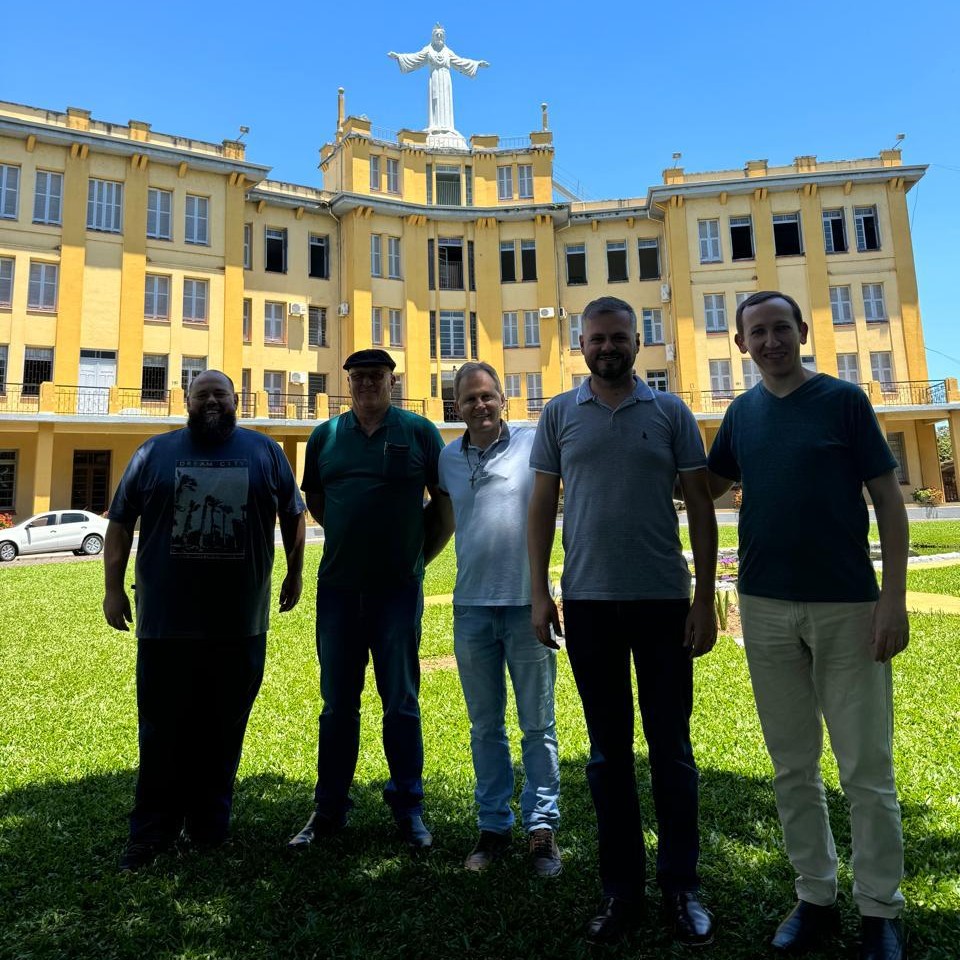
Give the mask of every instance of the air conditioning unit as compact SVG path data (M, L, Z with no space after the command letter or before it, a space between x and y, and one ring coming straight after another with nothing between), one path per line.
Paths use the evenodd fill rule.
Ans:
M670 283L665 282L660 285L660 292L661 302L668 303L671 299L671 292Z
M559 315L560 319L566 319L568 315L567 310L561 306L559 309Z
M292 317L301 317L307 314L307 308L305 304L296 302L288 304L288 314Z
M667 361L675 361L675 348L673 343L667 343L665 346L665 355Z
M552 319L555 315L555 309L552 307L539 307L539 315L540 319Z
M306 383L308 378L305 372L293 371L289 373L289 382L292 384L296 384L301 385Z
M338 316L344 317L349 315L350 309L348 302L344 301L338 305Z

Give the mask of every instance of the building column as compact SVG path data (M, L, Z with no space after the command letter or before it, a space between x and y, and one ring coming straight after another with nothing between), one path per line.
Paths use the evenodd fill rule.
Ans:
M887 183L887 197L892 236L891 241L893 261L895 265L903 341L907 364L906 379L913 381L927 380L928 376L922 325L920 318L918 289L906 197L905 183L903 177L895 176ZM892 313L892 304L888 304L888 313Z
M954 409L949 412L948 422L952 447L955 484L958 474L958 464L960 464L960 410Z
M34 477L33 490L34 496L32 513L38 513L51 509L51 503L53 472L54 425L50 423L39 423L38 428L34 466Z
M145 154L134 154L129 160L124 188L124 225L120 292L117 382L122 388L140 388L143 359L144 293L146 270L146 228L148 185L147 171L148 159Z
M289 435L282 438L282 445L285 457L286 457L295 476L297 475L298 465L297 461L299 437Z
M936 488L942 490L943 484L936 441L935 423L916 421L915 427L920 466L921 481L919 486L923 488Z
M688 237L684 197L675 194L664 208L664 218L669 267L669 279L671 290L674 339L675 348L671 389L678 391L696 393L699 389L697 347L693 302L691 273L688 250Z

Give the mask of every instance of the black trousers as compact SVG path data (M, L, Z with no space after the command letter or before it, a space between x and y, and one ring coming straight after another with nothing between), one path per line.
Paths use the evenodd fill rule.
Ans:
M264 674L266 634L250 637L227 639L139 639L136 671L140 763L134 808L130 816L130 842L163 843L174 841L183 828L197 843L218 843L228 836L233 793L247 722Z
M658 826L657 883L667 892L698 889L697 864L699 855L698 776L690 741L689 722L692 710L693 670L688 651L683 648L683 631L690 604L684 600L614 601L564 600L564 617L567 651L584 710L591 746L587 775L597 816L600 871L604 895L638 901L644 894L645 856L634 760L634 712L630 673L631 657L635 668L642 725L648 747L653 798Z

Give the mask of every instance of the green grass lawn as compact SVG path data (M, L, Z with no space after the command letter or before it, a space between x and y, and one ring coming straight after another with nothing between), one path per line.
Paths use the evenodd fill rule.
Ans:
M960 597L960 564L952 566L914 569L908 570L907 579L907 589L911 591Z
M380 795L386 772L380 744L378 701L371 681L364 697L363 732L351 826L341 838L301 859L289 860L282 846L309 814L314 779L318 698L310 586L296 611L273 620L264 685L252 716L237 788L233 847L211 854L168 855L137 876L119 876L114 868L123 845L137 762L134 687L135 640L107 629L100 614L102 568L97 562L32 567L4 565L0 578L0 958L247 960L274 958L587 958L580 932L599 896L594 817L583 771L588 741L566 657L561 654L558 684L558 724L561 743L564 874L554 882L531 879L521 847L485 875L466 874L460 863L476 838L467 721L456 672L444 668L424 672L422 699L426 748L427 815L438 846L428 858L416 862L400 851ZM783 855L766 754L755 717L742 650L726 639L698 665L693 737L701 772L702 872L705 896L718 916L718 937L709 957L736 960L766 955L765 942L793 897L793 877ZM896 660L897 759L907 847L905 891L914 960L957 957L960 916L960 669L956 653L960 617L914 616L911 646ZM844 943L836 942L818 960L848 956L857 925L849 890L849 833L833 760L824 762L843 872ZM636 935L624 946L601 952L608 957L682 957L662 928L651 886L651 909ZM452 652L449 604L427 606L423 656L440 657ZM430 569L426 591L437 596L451 592L454 564L450 547ZM319 547L308 548L308 585L319 561ZM648 787L640 791L647 824L654 824ZM638 772L643 784L647 773L642 739L638 739Z

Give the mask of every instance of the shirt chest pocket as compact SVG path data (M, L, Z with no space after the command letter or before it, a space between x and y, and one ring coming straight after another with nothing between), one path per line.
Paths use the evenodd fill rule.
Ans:
M390 479L407 479L411 474L411 449L409 445L386 442L384 446L382 468L384 477Z

